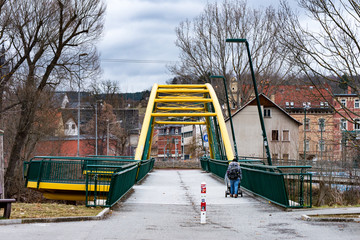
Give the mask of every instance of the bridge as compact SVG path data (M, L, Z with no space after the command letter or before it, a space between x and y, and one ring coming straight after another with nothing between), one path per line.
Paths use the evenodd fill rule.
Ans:
M111 207L138 182L142 180L153 168L155 160L150 158L151 149L154 126L158 124L164 125L168 124L187 125L205 125L208 134L210 155L201 157L201 167L204 171L209 172L220 178L224 178L228 164L235 156L232 147L219 102L214 90L210 84L188 85L162 85L154 84L149 99L135 155L131 157L94 156L82 157L36 157L25 163L24 168L24 175L27 187L42 192L46 198L79 201L86 201L87 206L100 206ZM311 174L305 172L308 166L272 166L271 161L265 162L255 159L240 159L239 160L243 173L242 188L267 200L286 208L303 208L312 206L312 195Z
M12 224L2 225L1 222L17 220L0 220L0 235L12 240L47 240L51 237L57 239L85 239L89 240L108 239L215 239L312 239L316 240L321 239L333 240L342 239L359 239L360 231L359 222L337 222L305 221L301 219L302 215L314 216L324 214L355 213L359 214L358 208L302 209L284 211L275 205L246 193L240 198L225 198L223 194L225 189L223 181L212 174L199 169L187 170L174 169L168 170L154 169L140 182L134 185L132 189L120 203L113 206L109 217L99 221L80 221L64 222L44 221L26 224ZM206 201L207 205L206 224L200 224L200 184L204 180L207 184Z

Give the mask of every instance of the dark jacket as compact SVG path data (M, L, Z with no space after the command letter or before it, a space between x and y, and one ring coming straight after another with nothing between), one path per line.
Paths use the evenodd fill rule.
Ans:
M229 164L227 171L227 174L229 178L229 173L230 169L235 168L238 170L238 176L241 180L242 176L242 172L240 167L238 163L233 161Z

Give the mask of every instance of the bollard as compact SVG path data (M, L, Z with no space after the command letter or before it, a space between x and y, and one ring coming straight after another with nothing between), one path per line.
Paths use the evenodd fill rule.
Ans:
M203 182L201 184L201 224L205 224L206 222L206 184L207 183Z

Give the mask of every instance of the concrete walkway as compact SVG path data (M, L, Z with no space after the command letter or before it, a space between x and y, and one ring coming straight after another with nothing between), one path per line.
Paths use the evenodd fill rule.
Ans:
M336 213L340 209L320 210L306 210L286 212L268 203L245 194L243 198L225 198L224 194L225 188L224 184L210 174L197 170L155 170L142 182L134 187L133 193L126 199L113 208L113 212L107 219L100 221L21 224L0 226L0 233L1 239L27 239L116 239L344 239L359 239L360 233L360 224L353 222L313 222L301 220L301 215L328 212ZM207 184L207 224L200 224L200 184L204 180ZM341 209L342 212L360 211L360 209Z

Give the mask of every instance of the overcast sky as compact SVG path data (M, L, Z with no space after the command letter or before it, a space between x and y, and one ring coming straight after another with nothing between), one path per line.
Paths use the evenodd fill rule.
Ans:
M187 19L192 19L199 15L203 10L207 2L223 2L214 0L106 0L107 6L107 10L104 35L98 46L98 49L101 55L101 63L103 74L102 79L105 80L117 81L121 92L135 92L150 89L154 83L163 84L168 80L174 77L168 71L166 67L168 60L170 63L178 60L179 51L175 45L176 36L175 29L181 22ZM264 6L280 2L277 0L259 0L257 1L247 1L250 5L255 4Z

